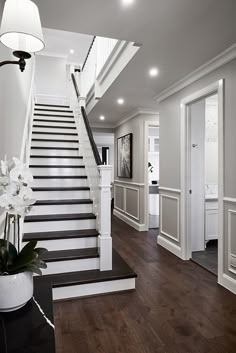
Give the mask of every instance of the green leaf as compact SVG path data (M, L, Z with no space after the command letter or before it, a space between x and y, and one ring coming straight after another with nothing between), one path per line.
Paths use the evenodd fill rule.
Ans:
M20 270L21 268L26 266L30 264L37 259L38 255L33 251L34 252L29 253L31 252L23 254L21 252L11 267L9 267L9 270L14 272Z
M33 252L37 244L37 241L35 240L31 240L30 242L26 244L22 250L21 249L20 255L25 256L25 255Z
M38 255L40 257L48 251L47 249L43 248L35 248L34 250Z
M34 273L40 275L42 275L42 271L35 265L31 265L33 264L29 265L26 267L25 266L24 272L26 271Z

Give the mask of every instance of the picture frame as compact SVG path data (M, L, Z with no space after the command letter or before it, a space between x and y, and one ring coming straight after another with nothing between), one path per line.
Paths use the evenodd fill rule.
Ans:
M132 177L132 161L133 135L134 134L130 133L125 135L118 138L117 139L117 176L120 178L124 178L131 179Z

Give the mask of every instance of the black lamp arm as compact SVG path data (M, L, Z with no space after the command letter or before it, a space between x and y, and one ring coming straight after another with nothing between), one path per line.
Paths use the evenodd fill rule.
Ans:
M22 73L24 70L26 65L26 61L24 60L31 58L31 55L29 53L21 51L14 51L13 54L16 57L20 59L17 61L11 61L9 60L0 62L0 67L5 66L3 65L14 64L19 65L19 67Z

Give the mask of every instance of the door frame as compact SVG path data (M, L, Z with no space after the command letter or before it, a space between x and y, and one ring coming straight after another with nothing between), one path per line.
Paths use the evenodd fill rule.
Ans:
M145 230L148 231L149 227L149 187L148 168L145 167L148 166L148 133L149 127L160 127L159 121L160 120L155 121L151 120L149 121L145 121L144 126L144 185L145 183L144 190L144 194L145 192L144 199L144 218ZM158 114L158 119L159 119L159 115ZM159 138L160 140L160 135Z
M190 142L191 136L190 131L189 106L196 101L207 97L213 94L218 94L218 171L218 219L218 279L223 273L223 208L224 186L224 109L224 80L222 79L204 88L185 98L181 102L181 191L182 189L181 198L181 219L182 251L182 258L188 261L191 257L191 233L189 232L190 226L190 194L189 194L191 178L190 169L191 168L190 161Z

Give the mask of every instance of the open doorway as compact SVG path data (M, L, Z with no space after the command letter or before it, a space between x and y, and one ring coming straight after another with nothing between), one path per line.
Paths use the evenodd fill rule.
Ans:
M148 187L148 229L159 229L159 127L154 125L149 125L148 128Z
M191 196L189 201L190 203L190 216L189 229L191 236L191 257L193 261L199 264L211 272L217 275L218 269L218 181L218 173L219 171L218 162L218 95L219 94L215 93L209 96L204 97L192 103L188 106L189 120L189 165L190 179L189 192Z

